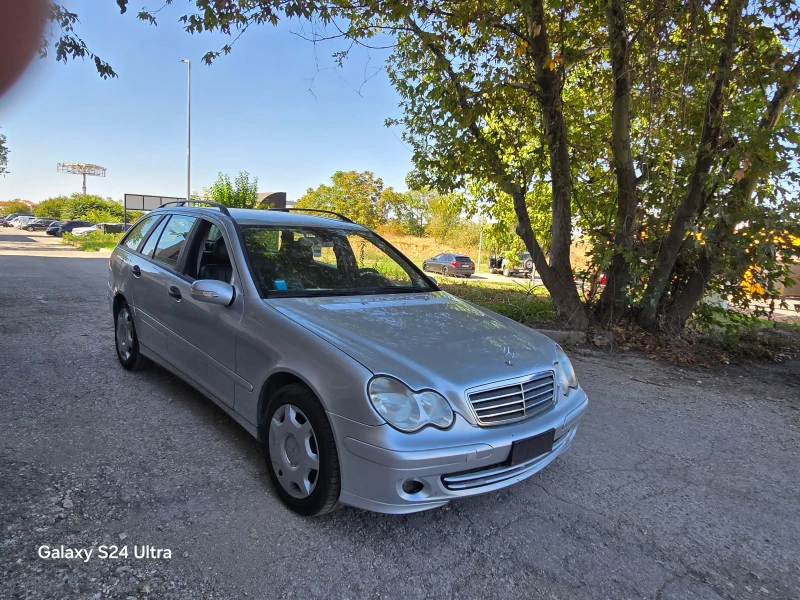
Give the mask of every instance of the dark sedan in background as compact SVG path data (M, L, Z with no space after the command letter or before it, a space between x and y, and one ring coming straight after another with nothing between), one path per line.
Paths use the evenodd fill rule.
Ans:
M472 276L475 272L475 264L473 260L467 256L463 255L442 253L424 261L422 267L423 271L430 272L440 273L445 276L462 276L468 278Z
M88 221L72 220L67 220L69 221L64 221L57 231L54 235L59 237L63 235L63 233L72 232L74 228L85 227L89 227L94 225L94 223Z
M45 231L46 234L56 236L61 227L66 222L62 221L53 221L48 227Z
M55 221L55 219L49 218L41 218L30 222L22 228L28 231L47 230Z

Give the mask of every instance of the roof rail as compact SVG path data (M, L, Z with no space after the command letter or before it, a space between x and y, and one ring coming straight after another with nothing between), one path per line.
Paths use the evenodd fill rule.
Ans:
M354 221L343 215L339 213L332 211L318 209L302 208L269 208L268 210L272 211L287 212L298 211L324 214L331 215L343 221L350 223L356 224Z
M217 202L202 200L191 200L187 202L186 200L181 200L177 201L172 201L161 204L158 208L174 204L180 206L184 206L188 203L189 204L204 204L213 206L219 208L220 212L227 216L232 218L227 206L223 204Z

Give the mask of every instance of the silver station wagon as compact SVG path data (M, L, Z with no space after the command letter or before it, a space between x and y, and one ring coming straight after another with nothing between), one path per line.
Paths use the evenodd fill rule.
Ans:
M261 442L274 491L289 508L303 515L321 515L343 504L385 513L408 513L442 506L450 500L500 489L523 480L545 467L569 446L589 402L564 351L550 339L522 325L441 291L434 281L375 233L341 216L323 211L257 210L230 209L211 203L176 204L151 211L134 225L111 254L107 297L113 314L117 354L124 369L139 370L152 361L173 372L210 398Z

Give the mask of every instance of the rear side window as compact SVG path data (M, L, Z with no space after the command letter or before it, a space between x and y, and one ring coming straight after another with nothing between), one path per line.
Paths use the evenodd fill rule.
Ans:
M158 215L153 215L145 218L136 225L122 243L122 245L130 250L135 251L138 247L156 221Z
M173 215L165 227L157 243L153 257L154 260L171 268L174 268L179 258L189 233L197 218L180 215Z
M154 249L159 239L159 238L170 218L169 216L162 220L156 228L152 232L142 248L141 253L146 256L151 257Z

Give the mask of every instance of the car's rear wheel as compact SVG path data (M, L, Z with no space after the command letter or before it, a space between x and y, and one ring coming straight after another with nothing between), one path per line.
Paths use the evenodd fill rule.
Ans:
M148 359L142 355L139 348L139 344L130 308L126 302L123 302L116 313L115 322L115 338L117 354L120 363L126 370L137 371L146 367L149 363Z
M27 229L25 230L30 231L34 231L34 227L30 226L29 226L25 228Z
M448 268L446 267L444 267L442 271L442 275L445 276L449 276Z
M302 383L294 383L281 388L270 401L265 415L261 422L259 432L266 457L267 467L272 484L281 501L291 510L305 516L315 516L328 513L339 507L340 479L339 461L333 433L325 411L312 391Z

